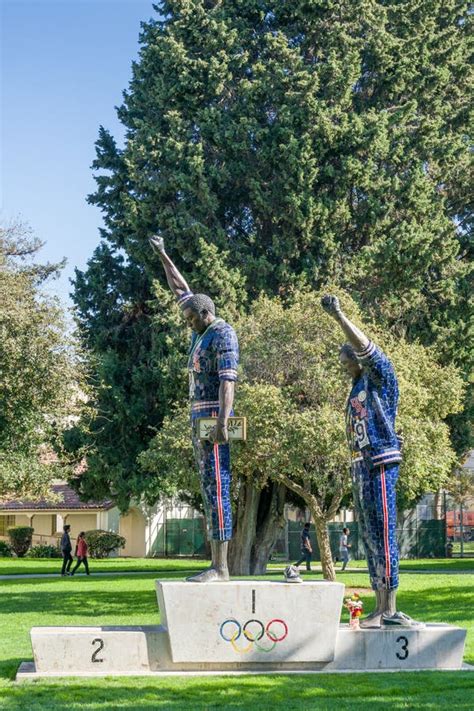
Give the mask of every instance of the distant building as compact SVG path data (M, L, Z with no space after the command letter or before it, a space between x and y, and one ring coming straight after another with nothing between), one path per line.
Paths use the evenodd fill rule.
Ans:
M82 502L77 494L65 482L53 484L52 492L59 497L57 501L42 500L38 501L16 500L0 501L0 540L8 540L8 528L12 526L30 526L34 529L33 545L42 544L56 545L66 523L71 526L71 539L75 539L80 531L98 529L116 532L123 536L126 540L125 548L116 552L120 556L128 557L163 556L174 551L167 550L166 523L167 516L176 521L186 518L196 524L196 529L200 535L192 537L192 541L186 548L185 554L194 555L199 548L204 553L204 529L202 515L183 505L176 507L168 502L151 507L131 506L127 514L122 514L111 500ZM176 543L187 534L187 528L185 523L183 527L176 526L168 532L168 539L174 538Z

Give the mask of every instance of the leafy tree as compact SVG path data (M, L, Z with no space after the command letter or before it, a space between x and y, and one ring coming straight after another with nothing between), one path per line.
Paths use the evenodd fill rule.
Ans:
M232 575L264 573L272 549L285 522L284 513L286 490L283 485L272 480L273 468L273 453L281 431L282 411L287 405L279 390L263 384L249 385L238 385L236 401L236 412L247 415L251 424L248 442L231 444L233 481L231 491L233 500L234 522L234 532L229 551L229 567ZM199 480L194 460L189 427L189 407L184 403L166 417L162 427L139 458L141 469L146 475L147 487L145 496L148 503L153 503L163 496L178 495L191 501L197 507L202 508Z
M334 516L350 486L349 463L344 421L345 402L350 385L341 373L338 358L340 336L331 320L319 306L321 293L295 292L289 306L277 298L260 297L253 305L249 315L242 318L238 325L243 355L243 383L237 388L236 413L248 416L249 437L246 444L233 444L233 493L236 527L230 558L232 574L263 573L283 520L283 508L286 487L298 495L310 510L315 525L325 578L335 579L327 526ZM461 407L463 385L456 368L438 365L432 352L421 346L393 338L388 331L366 322L362 324L359 310L347 294L341 291L340 296L346 312L389 353L397 371L401 392L398 424L403 428L405 443L399 490L400 508L411 505L425 492L435 490L446 482L455 459L444 418ZM197 492L198 486L189 438L189 420L185 409L180 409L166 420L140 461L145 472L152 475L149 492L156 498L185 490Z
M474 497L474 470L472 466L463 465L455 467L451 476L445 488L449 493L456 505L462 507L466 510L469 508L471 502Z
M39 265L31 262L42 244L33 239L25 226L17 223L0 230L0 498L40 498L48 493L51 480L64 472L57 463L49 463L44 450L58 442L58 431L64 427L66 417L74 414L81 369L72 351L73 343L67 335L64 315L57 301L46 296L40 287L48 277L57 273L61 265Z
M317 286L329 279L343 283L374 316L410 339L436 345L444 363L456 362L467 376L472 364L468 336L470 201L469 192L469 55L470 3L457 0L374 0L290 3L243 0L233 3L202 0L164 0L155 6L160 16L142 25L140 56L118 115L127 132L123 149L106 129L100 129L95 163L97 190L89 199L104 212L103 246L99 248L86 274L76 276L76 303L89 331L107 332L107 348L122 362L125 347L131 358L149 359L150 343L146 324L153 277L158 275L145 238L158 228L163 231L172 257L185 260L184 275L207 283L214 261L197 270L203 240L228 252L228 266L237 268L246 279L246 288L252 299L262 291L282 294L295 285ZM467 412L452 420L458 452L468 448ZM133 318L133 326L112 346L104 323L122 327ZM145 405L138 429L159 424L163 413L160 405L156 418ZM130 463L143 445L143 437L127 449ZM137 387L129 399L137 404L145 399ZM120 369L109 351L109 375ZM120 476L128 476L132 466L127 463ZM88 309L90 302L99 312L93 316Z

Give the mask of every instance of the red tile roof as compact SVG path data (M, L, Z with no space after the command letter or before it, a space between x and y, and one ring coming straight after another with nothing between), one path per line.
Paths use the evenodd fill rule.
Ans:
M72 510L107 510L114 507L114 503L110 500L94 501L82 502L79 498L78 494L66 484L54 484L51 488L53 493L60 496L60 500L54 501L41 500L37 501L19 500L12 500L2 501L0 498L0 511L45 510L51 511Z

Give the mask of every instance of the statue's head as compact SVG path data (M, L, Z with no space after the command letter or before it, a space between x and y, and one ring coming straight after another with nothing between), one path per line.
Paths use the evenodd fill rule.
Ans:
M355 380L362 374L362 367L360 364L355 351L352 345L346 342L340 349L339 356L341 365L345 373Z
M194 332L203 333L209 325L215 318L215 306L211 298L204 294L194 294L184 302L182 308L183 314L187 323Z

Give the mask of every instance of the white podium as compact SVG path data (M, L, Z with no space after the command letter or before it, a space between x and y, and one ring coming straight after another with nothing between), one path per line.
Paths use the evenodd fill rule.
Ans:
M303 673L448 669L461 669L466 633L464 629L442 624L429 625L421 629L371 629L355 631L339 623L344 591L343 584L319 581L296 584L261 581L237 581L209 584L157 581L157 595L161 616L161 625L120 627L34 627L31 631L34 662L23 662L16 679L63 676L103 676L195 674Z
M334 659L344 588L342 583L317 582L298 584L287 584L283 582L245 581L204 585L196 583L158 582L157 587L158 604L161 611L161 622L168 632L173 663L197 661L207 663L258 663L283 662L290 663L313 662L328 662Z

